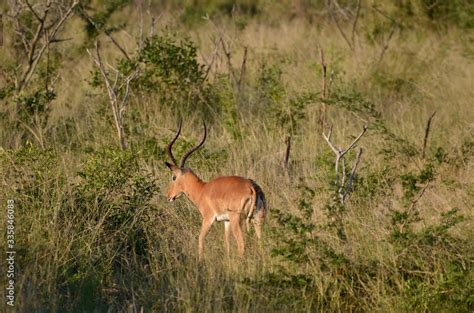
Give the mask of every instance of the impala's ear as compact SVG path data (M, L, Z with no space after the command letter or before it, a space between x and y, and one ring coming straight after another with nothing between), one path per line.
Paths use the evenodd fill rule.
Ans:
M173 170L176 166L175 165L168 162L165 162L165 165L171 170Z

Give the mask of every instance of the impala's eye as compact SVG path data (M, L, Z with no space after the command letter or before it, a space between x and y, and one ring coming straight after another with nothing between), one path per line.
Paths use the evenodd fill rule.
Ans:
M174 181L176 180L176 176L174 174L172 177L173 182Z

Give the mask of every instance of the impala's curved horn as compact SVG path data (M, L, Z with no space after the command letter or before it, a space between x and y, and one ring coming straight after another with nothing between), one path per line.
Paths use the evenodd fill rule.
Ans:
M177 162L172 152L172 147L175 142L179 136L181 131L182 125L182 120L180 120L178 128L176 135L173 139L168 145L167 148L167 152L169 157L175 166L178 166Z
M203 138L200 143L184 155L184 156L181 161L179 166L180 168L184 167L186 160L188 159L190 155L200 148L204 143L206 139L207 135L207 128L205 123L203 120L204 130L204 134Z

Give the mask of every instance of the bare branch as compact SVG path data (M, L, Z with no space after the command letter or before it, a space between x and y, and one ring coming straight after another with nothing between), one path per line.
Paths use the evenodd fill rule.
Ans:
M351 43L341 26L338 19L337 18L333 11L333 10L330 9L329 11L332 18L335 22L339 32L351 50L353 50L352 44ZM332 1L331 2L332 4Z
M326 105L325 100L327 99L329 92L328 93L327 76L327 65L324 58L324 53L323 48L320 48L320 53L321 75L322 76L321 83L321 97L323 100L321 104L319 115L319 122L321 129L324 129L326 122Z
M17 122L18 122L30 132L38 142L41 148L44 149L44 143L40 135L36 133L33 129L20 119L18 119Z
M389 15L382 11L374 5L372 5L371 8L375 10L378 13L389 20L394 24L395 24L400 27L401 26L400 23L399 23L393 18L389 16Z
M221 34L220 39L221 43L224 53L226 57L228 70L230 75L233 82L234 88L235 86L237 90L238 88L238 81L234 70L232 65L231 58L231 52L228 48L227 45L224 40L222 35Z
M220 38L215 41L215 44L214 49L212 53L211 60L207 66L206 72L204 76L203 81L204 82L206 81L214 64L217 54L218 50L218 46Z
M421 199L425 192L428 187L429 187L430 183L429 181L420 191L416 198L413 199L410 205L410 206L407 211L409 212L413 210L415 207L418 201Z
M422 197L427 189L430 185L430 182L428 182L420 191L416 197L416 198L413 199L409 207L406 211L407 214L411 215L411 213L415 208L418 202ZM407 218L400 226L400 231L403 231L403 228L407 225L408 221Z
M112 42L119 50L124 56L126 59L130 61L131 59L126 51L117 41L112 35L109 31L104 28L103 31L104 33ZM86 10L81 10L81 13L87 20L98 32L101 30L100 28L90 16L84 11Z
M341 158L342 168L342 176L340 185L338 189L338 193L342 201L344 201L344 195L342 191L345 183L346 177L346 170L345 159L343 158Z
M346 20L350 19L349 18L347 14L345 12L340 6L336 0L330 0L330 2L334 4L335 8L336 7Z
M291 136L288 136L285 141L286 145L285 157L284 162L284 166L287 170L288 172L289 165L289 161L291 149Z
M35 17L40 23L44 22L45 16L42 18L39 17L38 13L37 13L29 2L30 1L26 0L24 1L29 9ZM49 10L50 3L47 3L47 9L43 12L47 12L48 8Z
M349 20L348 16L340 6L336 0L329 0L328 2L329 10L328 10L331 17L335 23L337 27L339 32L349 47L352 52L355 53L356 46L355 45L355 40L358 18L359 20L361 5L361 0L358 0L356 8L356 12L353 19L352 23L351 38L349 38L349 35L344 31L336 14L334 8L336 8L346 20Z
M383 46L378 59L378 63L382 63L381 62L385 54L389 47L389 44L397 28L399 29L401 28L401 24L384 12L382 11L374 5L372 5L371 8L384 17L392 22L392 27L387 39L383 41Z
M396 26L397 25L393 24L392 28L387 39L387 40L384 41L384 44L381 51L379 58L377 62L380 64L382 61L385 54L389 47L389 44L394 34L395 34Z
M107 90L114 118L115 125L122 150L127 149L128 145L125 134L123 116L128 100L130 89L130 82L138 76L138 69L128 76L127 76L121 84L118 84L120 75L119 71L115 70L116 75L114 83L112 85L106 72L105 67L101 58L99 46L99 42L96 40L95 49L96 50L95 57L88 49L87 51L98 68L102 76L105 86ZM121 101L118 100L118 93L125 88Z
M354 50L355 48L355 39L357 23L359 18L361 7L361 0L358 0L356 10L356 14L354 18L354 20L352 26L352 32L351 39Z
M240 74L238 82L238 88L240 92L242 82L245 74L247 58L248 48L246 45L244 48L244 53L241 67L240 72Z
M427 121L427 125L426 125L424 138L422 152L422 159L425 159L425 153L427 145L429 133L431 128L432 119L433 119L436 113L436 111L434 111Z
M353 179L356 171L360 162L361 157L363 152L363 148L359 148L359 151L357 155L356 161L352 169L350 174L348 183L345 191L343 195L343 202L344 202L347 196L352 190Z
M333 145L332 141L331 143L331 139L332 131L333 127L331 126L327 136L323 133L323 136L327 142L330 147L337 156L339 153L339 149L337 149L337 147Z
M338 195L342 204L344 204L347 195L351 192L352 188L353 178L359 164L363 149L360 147L357 157L356 161L351 171L348 181L346 186L346 165L344 157L356 144L365 133L369 127L365 124L362 131L346 149L339 148L331 142L332 129L332 125L327 135L323 133L323 136L326 141L331 149L336 155L335 166L335 182L337 190ZM342 164L341 174L339 172L339 163L343 163ZM339 180L339 175L341 175L341 180Z
M327 80L326 82L327 74L327 65L325 62L324 56L324 52L322 48L320 48L320 58L322 81L321 91L323 100L324 99L326 99L327 93Z
M35 34L28 46L27 66L20 79L17 85L17 92L23 90L32 77L37 66L41 58L46 50L53 41L66 20L69 18L79 1L75 0L67 10L67 12L63 14L59 20L57 20L51 24L52 30L48 33L45 32L45 22L52 3L48 1L43 13L43 18L38 15L39 23ZM39 40L43 35L46 36L45 42L37 53L35 54ZM36 13L28 2L29 9Z
M363 130L350 145L349 147L342 152L341 157L346 153L353 148L353 147L360 139L364 134L366 131L368 127L368 125L364 125Z

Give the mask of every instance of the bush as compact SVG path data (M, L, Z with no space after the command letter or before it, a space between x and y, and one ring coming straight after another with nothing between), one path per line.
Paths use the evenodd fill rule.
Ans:
M205 81L205 73L204 66L197 61L197 49L191 40L178 40L175 35L170 33L156 36L147 40L142 48L132 60L123 59L119 65L119 70L125 75L138 68L140 69L140 77L133 82L134 90L148 94L157 93L160 105L180 114L187 114L191 112L198 112L208 117L210 113L219 112L218 100L213 93L211 87Z

